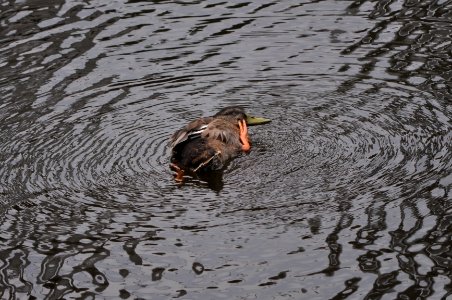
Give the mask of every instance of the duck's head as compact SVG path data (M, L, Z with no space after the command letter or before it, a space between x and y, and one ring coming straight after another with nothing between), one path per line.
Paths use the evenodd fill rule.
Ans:
M271 122L271 120L265 118L252 116L246 113L245 112L243 108L236 106L232 106L221 109L216 115L215 113L214 117L225 117L232 120L237 121L245 120L247 125L257 125L264 124L270 122Z

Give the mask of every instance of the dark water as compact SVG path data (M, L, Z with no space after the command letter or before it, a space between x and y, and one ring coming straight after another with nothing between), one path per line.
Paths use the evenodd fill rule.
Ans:
M249 1L10 1L0 1L0 299L303 299L452 299L452 137L451 128L452 104L452 1ZM193 179L180 186L174 182L168 165L167 141L172 132L196 117L213 114L223 106L239 104L250 112L274 119L269 125L251 128L252 152L233 161L214 185Z

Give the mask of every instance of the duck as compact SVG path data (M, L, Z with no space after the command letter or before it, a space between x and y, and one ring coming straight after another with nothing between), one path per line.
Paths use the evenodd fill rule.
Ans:
M213 116L199 118L190 122L185 126L173 134L170 140L171 157L170 160L170 169L176 172L175 179L179 182L183 181L185 174L189 174L194 175L223 169L231 159L236 158L239 154L249 152L251 148L251 143L248 132L248 126L265 124L271 121L270 119L252 116L246 113L242 107L236 106L230 106L222 109Z

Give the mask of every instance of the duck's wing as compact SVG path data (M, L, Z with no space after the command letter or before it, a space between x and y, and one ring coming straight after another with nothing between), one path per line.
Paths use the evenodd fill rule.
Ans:
M211 117L207 117L205 118L201 118L191 122L181 129L175 133L173 135L170 142L170 147L174 149L178 145L188 140L189 140L201 137L201 134L207 129L208 125L214 119Z

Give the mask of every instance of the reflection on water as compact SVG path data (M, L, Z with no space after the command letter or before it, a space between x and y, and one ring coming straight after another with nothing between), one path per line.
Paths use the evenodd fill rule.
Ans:
M85 298L286 299L448 299L452 297L450 248L452 227L451 74L450 69L452 5L446 1L322 1L226 2L209 0L176 2L22 1L0 3L0 298L55 299ZM211 115L226 105L241 105L274 121L267 126L251 128L253 151L234 160L216 181L193 179L181 186L174 182L169 168L167 142L172 133L187 122L202 115Z

